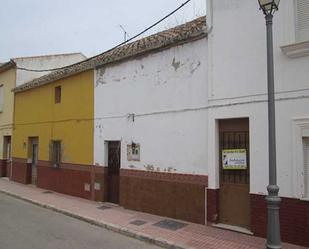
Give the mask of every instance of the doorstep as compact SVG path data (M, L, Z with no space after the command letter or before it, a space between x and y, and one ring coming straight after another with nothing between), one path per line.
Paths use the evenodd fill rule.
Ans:
M245 234L249 235L253 235L253 233L249 230L245 228L237 226L230 225L221 223L216 223L218 224L212 224L213 227L218 228L219 228L232 231Z

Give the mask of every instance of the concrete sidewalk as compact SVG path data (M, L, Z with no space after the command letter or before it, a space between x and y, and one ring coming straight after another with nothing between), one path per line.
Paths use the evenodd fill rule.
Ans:
M225 249L246 249L265 248L265 239L255 237L238 233L201 225L180 221L179 222L187 224L177 230L172 230L153 225L168 218L124 209L118 206L107 203L99 203L79 198L48 191L29 185L23 185L1 178L0 181L0 192L8 194L35 204L85 221L113 231L167 248L183 248L212 249L216 248ZM291 249L304 249L304 247L297 246L289 244L284 244L282 248ZM175 229L178 227L172 226Z

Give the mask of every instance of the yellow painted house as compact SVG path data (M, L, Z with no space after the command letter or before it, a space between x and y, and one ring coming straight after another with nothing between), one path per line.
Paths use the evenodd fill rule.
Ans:
M13 66L14 66L14 62L9 62L0 66L0 177L9 176L10 172L10 166L11 140L13 125L13 113L14 95L11 91L16 85L16 71Z
M13 180L23 183L27 183L37 184L37 186L59 192L89 199L103 199L98 188L96 192L92 188L95 175L95 167L93 167L93 135L94 123L93 119L94 113L93 106L94 98L94 73L92 69L71 76L55 80L55 74L47 75L51 78L46 83L46 77L40 78L44 84L33 85L29 84L15 89L15 104L13 150Z
M11 164L11 143L13 127L14 93L10 90L23 84L40 76L48 74L50 72L34 72L19 70L18 67L34 67L37 69L56 67L68 65L78 62L85 59L85 56L80 53L70 53L68 54L62 54L38 56L24 57L14 58L5 63L0 64L0 177L10 176L11 170L10 166Z

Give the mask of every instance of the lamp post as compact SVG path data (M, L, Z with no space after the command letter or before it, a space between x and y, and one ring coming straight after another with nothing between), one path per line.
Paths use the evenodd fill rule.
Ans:
M279 188L277 185L276 158L276 144L275 121L275 107L274 84L274 73L273 50L273 45L272 24L273 16L274 12L278 10L278 7L280 0L258 0L259 2L260 8L263 12L265 16L266 22L267 54L267 79L268 93L268 126L269 148L269 185L267 186L268 194L266 198L267 206L267 242L266 247L270 249L281 249L280 227L279 214L280 204L281 200L279 196L278 197Z

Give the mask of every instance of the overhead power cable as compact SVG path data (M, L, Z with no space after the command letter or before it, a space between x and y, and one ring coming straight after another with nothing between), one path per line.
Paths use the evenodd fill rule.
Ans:
M188 4L191 0L188 0L183 3L177 8L159 20L142 31L135 35L131 38L115 46L110 49L99 54L88 58L82 61L69 65L61 67L49 69L31 69L23 67L20 67L16 66L16 69L33 72L48 72L60 70L64 69L86 62L95 58L99 56L101 56L131 41L150 30L151 29L156 26L163 21Z

